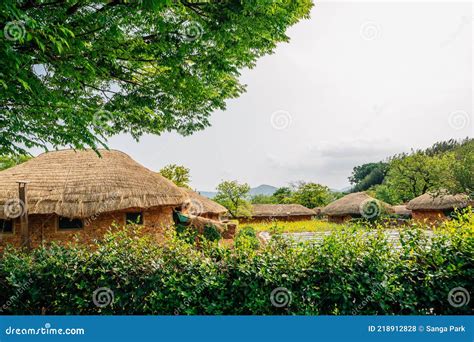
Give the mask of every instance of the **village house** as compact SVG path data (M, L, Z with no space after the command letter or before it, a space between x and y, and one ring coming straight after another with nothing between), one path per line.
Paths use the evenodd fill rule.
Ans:
M327 205L322 211L323 215L327 215L329 222L338 223L342 223L354 218L362 218L371 219L387 212L393 212L389 204L375 199L364 192L358 192L349 194Z
M68 242L77 237L80 242L88 243L96 239L100 239L113 224L123 225L128 222L143 226L143 232L159 237L165 230L173 225L173 209L183 204L188 198L186 192L176 186L169 180L137 163L125 153L114 150L99 150L100 156L92 150L80 151L66 150L44 153L24 163L0 172L0 247L10 244L17 246L29 245L34 247L51 241Z
M185 205L187 204L189 212L194 215L206 218L213 220L220 221L227 212L227 209L223 206L210 199L206 197L201 195L195 191L191 190L192 189L182 188L187 194L189 198Z
M286 221L300 221L311 220L315 215L314 211L303 206L299 204L253 204L252 207L252 212L250 217L239 217L239 222L263 222L275 220Z
M408 203L407 208L412 211L412 218L419 221L426 221L434 223L434 222L446 220L455 209L461 209L467 207L469 204L469 196L462 194L451 195L443 191L439 193L426 193L413 199Z

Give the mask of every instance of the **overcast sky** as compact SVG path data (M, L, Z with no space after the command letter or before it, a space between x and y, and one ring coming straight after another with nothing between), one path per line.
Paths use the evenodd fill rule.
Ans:
M275 54L262 58L253 70L243 70L241 79L248 91L239 98L228 102L227 110L215 112L211 117L212 127L188 137L171 134L143 137L139 143L124 134L109 140L111 148L122 150L150 169L157 170L169 163L181 164L191 169L192 187L199 190L212 190L223 180L238 180L254 186L265 184L283 186L298 180L313 181L338 189L346 187L352 168L363 163L382 160L391 155L415 148L424 148L437 141L474 135L473 120L472 26L474 19L471 4L467 2L456 4L447 2L403 3L322 2L315 5L310 19L300 22L289 30L290 42L279 46Z

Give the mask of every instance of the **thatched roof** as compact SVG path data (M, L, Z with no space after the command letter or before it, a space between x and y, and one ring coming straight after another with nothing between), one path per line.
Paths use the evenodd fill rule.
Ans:
M323 209L325 208L322 207L317 207L313 208L313 210L314 211L316 215L321 215L323 213Z
M412 214L412 211L408 209L406 205L394 205L396 206L392 206L392 208L395 214L398 215L403 215L408 216Z
M253 204L252 207L252 217L273 217L294 216L298 216L315 215L314 211L303 206L299 204Z
M460 194L452 195L445 192L438 193L426 193L420 196L413 199L408 203L407 208L411 210L444 210L456 208L463 208L468 206L469 200L468 195Z
M365 208L365 206L373 202L377 202L380 208L388 212L392 211L391 207L386 203L375 199L364 192L358 192L349 194L333 202L328 205L323 209L323 213L327 215L334 216L357 215L362 215L365 210L369 210L371 208Z
M0 218L5 217L5 204L14 199L18 199L18 186L17 181L28 181L28 205L30 214L48 214L52 213L71 218L83 218L104 212L120 210L130 208L147 208L165 205L179 205L185 201L187 197L185 193L171 182L160 175L144 167L136 162L126 154L119 151L110 150L100 150L101 158L92 150L81 151L67 150L56 151L44 153L24 163L0 172Z
M189 202L191 206L191 210L195 211L197 215L209 213L216 214L223 214L227 212L227 209L223 206L200 194L190 189L183 188L189 197Z

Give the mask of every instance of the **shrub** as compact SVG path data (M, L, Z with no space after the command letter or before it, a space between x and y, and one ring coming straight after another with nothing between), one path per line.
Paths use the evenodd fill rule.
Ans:
M204 238L210 241L217 241L221 239L221 234L214 225L210 224L209 224L204 227L204 231L203 234Z
M256 232L254 228L250 226L245 226L239 230L235 238L235 247L238 248L247 249L251 249L256 250L260 248L260 242L257 236Z
M472 301L461 306L451 305L453 289L463 288L466 294L472 293L474 246L474 214L461 212L457 220L450 221L436 231L430 240L419 226L402 232L400 249L394 249L380 229L372 230L373 234L367 234L367 228L347 227L336 231L317 244L293 244L279 236L257 250L237 242L256 237L252 228L243 228L236 239L236 245L233 249L222 247L215 243L202 243L199 249L178 238L173 231L161 246L131 229L120 229L109 234L94 247L53 245L28 252L8 248L0 260L0 309L5 314L211 314L230 314L235 315L258 314L270 315L293 314L308 315L331 314L389 315L398 314L472 314ZM275 291L285 292L286 305L275 305ZM103 297L96 296L102 290Z

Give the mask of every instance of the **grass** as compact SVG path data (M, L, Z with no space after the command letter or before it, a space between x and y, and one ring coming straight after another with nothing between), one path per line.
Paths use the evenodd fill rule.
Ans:
M317 220L308 220L306 221L289 222L281 221L275 221L263 223L244 223L240 225L242 227L251 226L257 231L263 231L283 233L308 232L329 231L341 227L341 224L329 223L325 221Z

